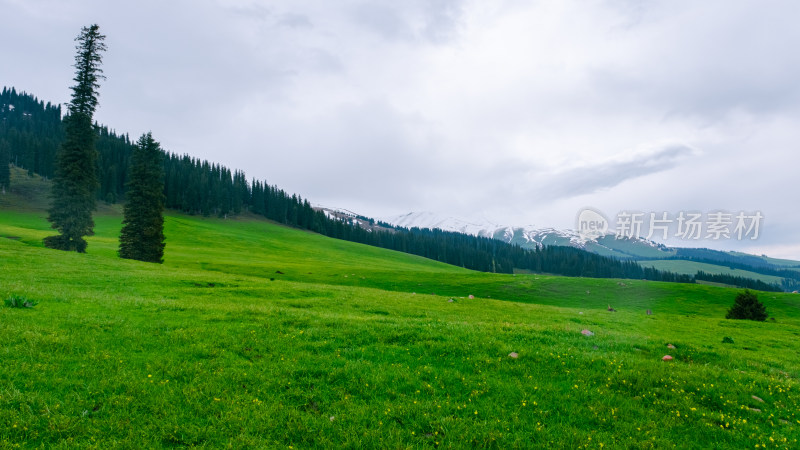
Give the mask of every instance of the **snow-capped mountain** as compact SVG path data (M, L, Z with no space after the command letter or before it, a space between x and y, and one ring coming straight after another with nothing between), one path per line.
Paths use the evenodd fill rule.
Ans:
M560 230L552 228L539 228L532 226L506 226L493 223L489 221L470 221L429 212L413 212L402 215L382 218L381 221L397 226L408 228L412 227L438 229L497 239L505 242L519 245L528 248L546 246L570 246L580 248L603 255L622 257L660 257L669 256L672 250L653 242L643 239L618 239L611 233L592 239L586 237L573 230Z
M444 216L429 212L412 212L404 215L389 217L380 220L396 226L407 228L428 228L433 229L437 228L446 231L451 231L478 236L491 237L496 229L502 228L498 225L487 221L479 222L468 221L450 216Z
M488 220L478 221L470 221L450 216L445 216L430 212L412 212L407 214L379 219L382 221L397 226L408 228L436 228L446 231L450 231L491 238L522 244L541 245L553 245L548 240L556 239L560 242L568 242L577 246L584 244L586 240L577 233L570 230L558 230L551 228L536 228L531 225L522 227L518 226L506 226L494 223Z

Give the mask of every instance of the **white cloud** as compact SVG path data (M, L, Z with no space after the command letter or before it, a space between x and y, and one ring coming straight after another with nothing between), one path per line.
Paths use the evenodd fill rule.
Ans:
M73 39L81 26L97 21L109 38L98 120L134 135L151 129L167 149L219 161L316 201L379 216L424 209L468 217L487 216L499 222L570 227L580 206L594 206L612 213L626 208L649 211L693 209L762 210L770 222L763 246L797 248L800 236L790 230L800 219L790 195L797 159L800 56L793 47L800 37L795 21L800 5L790 0L769 2L608 0L604 1L365 1L196 1L116 3L93 0L69 2L0 0L0 16L16 18L0 27L0 40L16 44L0 46L4 84L31 91L43 99L62 103L69 98Z

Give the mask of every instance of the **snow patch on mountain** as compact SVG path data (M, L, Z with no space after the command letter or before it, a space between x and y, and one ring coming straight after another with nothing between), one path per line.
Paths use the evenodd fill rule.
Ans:
M513 242L521 245L532 246L553 245L557 242L561 245L570 245L583 248L589 240L573 230L559 230L552 228L537 228L531 225L525 227L502 225L487 220L479 221L470 221L429 212L412 212L403 215L381 218L382 221L394 225L407 228L436 228L446 231L458 232L471 235L497 239L507 242Z
M481 222L464 220L450 216L443 216L429 212L413 212L403 215L388 217L379 220L397 226L407 228L426 228L433 229L437 228L446 231L458 232L471 235L487 237L493 237L494 233L500 226L487 221Z

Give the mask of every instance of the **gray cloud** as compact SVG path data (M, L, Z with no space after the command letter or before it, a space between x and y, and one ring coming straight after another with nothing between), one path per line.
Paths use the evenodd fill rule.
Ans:
M365 2L354 7L354 19L361 25L369 29L376 34L384 38L392 40L396 39L405 40L412 39L414 35L413 31L410 26L400 14L395 4Z
M81 26L97 21L108 36L109 49L104 65L108 78L102 85L98 120L133 136L150 129L167 149L217 161L314 200L376 216L426 210L470 217L485 215L499 222L571 227L576 209L587 204L606 210L759 209L777 225L768 245L800 249L790 224L800 222L800 211L786 207L785 189L794 183L800 127L800 54L792 47L800 38L795 22L800 6L791 0L777 0L766 6L758 2L633 0L519 2L348 0L335 3L315 0L224 2L220 0L113 2L81 0L70 2L0 0L0 17L14 17L0 28L0 40L16 44L1 46L2 83L29 91L46 101L65 102L69 97L74 38ZM642 145L679 142L642 151Z
M790 1L778 1L760 9L752 3L676 2L657 2L615 1L622 18L630 19L630 26L613 32L615 42L625 42L625 50L632 53L628 60L593 68L591 74L596 89L615 94L623 108L627 103L633 108L640 108L644 105L659 109L669 116L698 116L710 122L733 111L746 111L756 114L768 114L797 109L800 90L792 81L800 77L800 57L794 49L794 43L800 41L800 30L795 25L796 14L800 12L800 5Z
M285 26L292 28L313 28L313 24L308 16L301 14L291 13L287 13L282 15L278 21L278 25Z
M615 187L629 180L664 171L675 167L682 161L696 152L692 147L680 144L670 144L650 152L630 155L618 160L612 160L589 165L585 165L564 169L550 176L540 173L541 178L544 183L539 185L537 191L537 197L554 201L567 197L572 197L589 194Z
M463 10L463 0L431 0L399 3L395 2L382 2L366 1L354 5L352 9L354 19L357 24L390 41L422 41L437 44L445 43L455 37Z

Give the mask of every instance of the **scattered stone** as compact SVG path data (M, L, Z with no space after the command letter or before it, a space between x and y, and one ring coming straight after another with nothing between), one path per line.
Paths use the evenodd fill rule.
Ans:
M664 361L669 361L673 360L673 357L669 355L666 355L662 357L663 362Z
M759 402L764 403L764 400L761 398L757 396L753 395L751 397L755 400Z
M452 298L451 297L448 301L448 303L452 303L456 301Z
M583 315L583 312L582 311L577 314L582 315Z
M595 334L587 329L585 329L581 331L581 334L585 336L592 336Z
M514 352L510 352L508 356L511 358L515 358L514 359L518 358L518 353Z
M593 349L596 350L599 348L599 347L595 345L594 347L593 345Z
M652 315L652 312L649 308L647 311L646 309L646 313L648 316Z
M469 299L473 299L475 298L474 295L470 294L468 297Z
M627 285L623 282L618 282L618 285L621 286L625 286Z
M412 295L416 295L416 292L412 292Z
M672 349L676 349L676 348L673 344L669 344L668 343L667 348Z
M750 411L760 413L762 412L762 410L757 408L748 408Z
M335 416L330 416L329 420L332 422L335 420Z
M590 294L590 291L588 290L587 289L586 294Z

